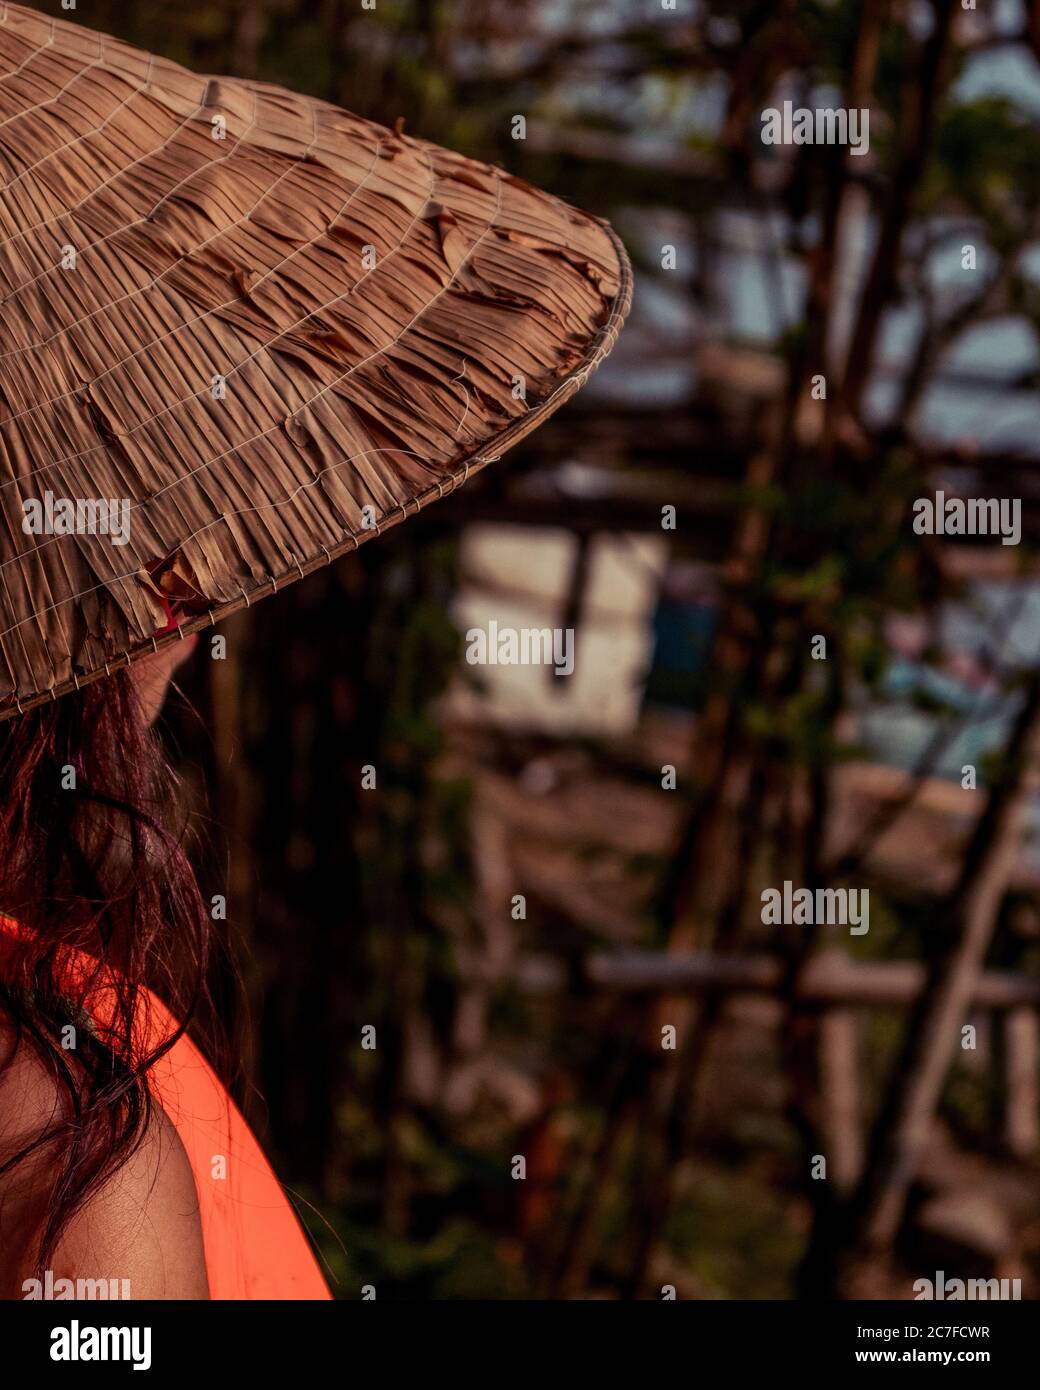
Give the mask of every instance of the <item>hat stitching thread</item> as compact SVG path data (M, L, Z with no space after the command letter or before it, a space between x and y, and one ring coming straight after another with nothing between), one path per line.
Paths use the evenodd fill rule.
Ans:
M90 319L117 306L117 305L148 291L153 288L172 270L183 262L185 257L181 256L147 285L123 295L80 319L73 324L37 344L33 344L23 349L17 349L9 353L0 353L0 361L9 356L14 356L21 352L37 350L66 335L74 329L80 327ZM235 298L231 298L221 304L198 315L193 319L185 320L159 337L144 345L108 368L89 384L95 385L106 377L133 360L137 357L153 348L168 337L173 337L184 328L189 327L213 315L219 314L224 309L235 303ZM192 250L197 251L218 237L226 234L246 222L277 185L283 177L292 172L296 165L295 160L287 168L279 178L267 188L247 214L215 233ZM14 483L30 478L66 462L73 462L105 449L105 445L99 445L72 455L64 456L0 484L0 489ZM337 211L336 216L338 218L363 188L372 174L379 159L379 152L383 147L386 141L380 140L377 145L372 164L361 181L356 185ZM18 420L27 417L48 406L56 404L75 394L79 387L75 387L57 396L10 417L4 423L13 423ZM198 398L204 392L200 391L190 396L185 397L126 432L127 437L135 433L145 425L149 424L183 405ZM273 265L256 283L258 285L271 274L308 249L318 240L316 235ZM306 316L296 321L281 333L278 338L283 337L304 322L315 313L321 313L345 296L341 295L323 304ZM227 376L233 375L268 350L277 339L263 346L236 365ZM236 143L235 149L255 123L255 112L254 117L247 129ZM365 277L361 276L347 293L352 293ZM124 231L140 223L130 223L125 227L117 230ZM261 435L242 443L250 443L265 436ZM152 209L148 217L152 216L163 200ZM220 455L209 462L215 462L227 455ZM229 158L234 152L234 148L228 155L222 158ZM21 554L35 553L32 551L26 551ZM411 230L410 226L404 234Z

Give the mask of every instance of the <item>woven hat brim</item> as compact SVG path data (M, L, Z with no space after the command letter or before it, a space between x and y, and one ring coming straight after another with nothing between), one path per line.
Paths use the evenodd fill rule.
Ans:
M498 169L365 121L334 106L263 84L202 77L105 36L11 5L0 7L0 344L0 594L0 718L61 695L278 590L388 529L496 459L574 394L611 349L631 302L631 271L623 246L608 225ZM66 500L129 502L127 544L103 533L25 534L26 509L46 494ZM162 636L165 598L187 612L178 633Z

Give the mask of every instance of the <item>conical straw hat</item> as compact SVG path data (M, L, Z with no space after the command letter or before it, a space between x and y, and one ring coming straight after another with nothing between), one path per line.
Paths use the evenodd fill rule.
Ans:
M0 717L56 697L169 641L167 604L179 605L181 634L206 625L314 570L450 491L500 456L576 391L611 348L628 309L631 275L624 249L608 225L500 170L269 84L201 76L104 35L10 4L0 6Z

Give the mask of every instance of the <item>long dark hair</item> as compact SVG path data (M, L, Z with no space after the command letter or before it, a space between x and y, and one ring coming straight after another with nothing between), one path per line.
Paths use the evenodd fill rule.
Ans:
M183 800L158 736L146 726L129 671L123 670L0 724L0 911L18 925L0 936L0 1013L10 1025L11 1045L0 1059L0 1086L19 1046L31 1046L57 1084L62 1103L53 1122L14 1154L0 1156L0 1179L33 1155L44 1154L55 1179L35 1252L37 1277L47 1267L72 1216L132 1156L145 1135L153 1106L147 1072L188 1026L205 996L213 927L186 852L187 815L178 812L176 831L167 827L171 808ZM138 1017L143 988L153 988L181 1022L177 1031L158 1041L146 1039ZM105 1026L90 1026L88 1002L99 986L106 992ZM70 951L84 952L91 964L69 976ZM67 1051L61 1030L76 1025L76 1047Z

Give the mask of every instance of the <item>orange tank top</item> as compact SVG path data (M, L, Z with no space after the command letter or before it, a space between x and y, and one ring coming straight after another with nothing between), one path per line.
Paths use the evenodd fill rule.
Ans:
M182 1035L148 1072L153 1094L177 1131L189 1161L197 1192L210 1297L215 1300L329 1300L331 1295L297 1217L253 1133L212 1068L189 1037ZM152 991L142 991L140 1009L143 1046L152 1050L177 1030L172 1014ZM91 991L89 1014L104 1028L107 1014L103 987ZM75 952L69 962L73 973L93 971L97 963ZM0 935L17 933L18 925L0 916Z

